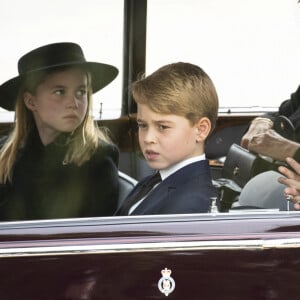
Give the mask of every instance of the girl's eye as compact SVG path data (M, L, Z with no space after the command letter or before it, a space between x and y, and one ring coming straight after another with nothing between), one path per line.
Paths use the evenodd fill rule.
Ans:
M86 95L87 94L87 90L85 89L81 89L77 91L76 95L79 99L80 98Z
M59 90L55 90L54 93L58 95L63 95L64 94L64 90L62 89L57 89Z

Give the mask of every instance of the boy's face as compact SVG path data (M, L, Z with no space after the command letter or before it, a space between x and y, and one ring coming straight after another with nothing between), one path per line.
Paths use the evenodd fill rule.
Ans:
M210 128L204 128L206 123L210 121L206 118L202 118L204 121L204 126L200 121L196 124L193 127L188 120L182 116L161 114L153 112L146 104L137 104L137 121L139 129L139 141L142 152L150 167L158 170L167 168L179 162L192 157L200 155L204 153L204 142L206 138ZM205 132L201 132L203 128ZM199 127L199 122L202 124Z

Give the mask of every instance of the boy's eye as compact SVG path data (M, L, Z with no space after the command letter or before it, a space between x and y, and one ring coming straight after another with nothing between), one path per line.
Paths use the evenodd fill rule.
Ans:
M143 129L147 127L148 126L144 123L137 123L138 128Z
M158 125L159 130L164 130L169 128L169 126L163 125Z

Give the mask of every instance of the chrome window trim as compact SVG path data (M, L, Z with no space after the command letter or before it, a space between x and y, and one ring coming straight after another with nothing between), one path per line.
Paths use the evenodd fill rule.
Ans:
M222 250L256 250L292 248L300 248L300 238L288 238L286 239L279 239L265 240L261 239L253 240L215 241L167 242L132 243L130 244L110 244L101 245L97 244L87 245L65 246L61 246L23 247L17 247L0 249L0 258L11 257L47 256L89 254L102 254L125 253L152 252L188 251Z
M129 216L98 217L86 218L40 220L24 221L18 221L0 222L0 234L2 230L18 229L39 228L44 228L67 227L71 226L75 228L78 226L109 225L135 224L152 223L188 222L199 221L233 220L260 219L266 219L270 220L275 219L283 219L300 218L300 211L292 211L288 212L284 211L275 212L272 210L269 211L265 210L259 210L255 211L239 211L227 213L210 213L188 214L157 215Z

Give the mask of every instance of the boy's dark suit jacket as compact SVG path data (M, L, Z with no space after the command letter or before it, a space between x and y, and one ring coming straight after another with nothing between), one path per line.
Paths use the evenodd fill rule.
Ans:
M174 214L197 213L208 212L211 202L209 197L216 197L217 193L212 184L212 179L209 165L207 160L203 160L188 165L180 169L165 179L154 189L147 196L130 215L162 214ZM140 181L128 196L128 197L139 190L142 186L144 182L148 180L148 176ZM125 203L126 199L122 202Z

